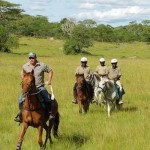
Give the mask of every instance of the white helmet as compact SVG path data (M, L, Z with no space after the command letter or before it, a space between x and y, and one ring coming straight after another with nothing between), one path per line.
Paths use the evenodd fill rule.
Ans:
M105 62L105 58L100 58L99 61L101 62Z
M114 58L114 59L111 60L111 64L119 62L118 61L118 60Z
M81 60L81 62L87 62L87 58L86 57L82 57Z

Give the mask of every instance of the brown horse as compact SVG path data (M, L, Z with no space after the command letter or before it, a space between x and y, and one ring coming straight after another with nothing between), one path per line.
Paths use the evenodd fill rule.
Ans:
M35 79L33 73L26 73L24 70L24 75L22 84L23 94L25 99L23 103L22 116L22 128L21 132L17 145L16 150L21 150L21 148L24 136L28 127L31 126L38 129L38 134L39 132L38 138L38 142L40 146L41 149L45 149L46 148L46 144L48 139L50 140L50 143L52 143L51 134L51 130L53 127L53 133L54 137L56 137L59 124L59 117L58 108L58 104L56 100L54 100L54 103L53 110L51 110L51 113L56 117L52 118L49 118L49 116L43 108L41 104L41 103L37 97L37 92L35 84ZM44 143L43 145L42 137L43 127L46 131L46 138ZM46 123L49 119L49 125L46 124Z
M76 74L76 79L77 87L76 85L77 97L77 101L79 105L79 113L82 113L83 109L86 114L88 110L89 110L90 98L90 91L91 93L89 85L86 81L83 74Z

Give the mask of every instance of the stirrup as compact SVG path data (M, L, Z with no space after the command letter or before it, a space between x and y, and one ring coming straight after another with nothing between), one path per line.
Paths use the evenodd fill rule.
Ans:
M54 114L53 116L51 112L49 115L49 120L50 120L55 118Z
M22 123L22 121L18 115L17 117L15 117L14 121L21 123Z
M120 105L124 103L123 102L121 99L118 104Z
M74 100L73 98L72 103L77 104L78 104L77 100L75 98Z
M77 104L78 104L76 101L72 101L72 103Z
M97 101L94 99L92 99L91 103L95 103Z

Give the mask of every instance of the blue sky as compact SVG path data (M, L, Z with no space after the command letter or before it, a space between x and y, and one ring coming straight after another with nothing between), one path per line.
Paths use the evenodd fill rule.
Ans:
M114 26L125 25L132 21L137 20L135 21L140 22L143 20L150 20L150 0L31 0L6 0L6 1L18 4L21 4L21 8L25 10L25 13L32 15L41 15L46 16L49 20L51 22L58 22L62 19L64 18L68 18L76 20L76 21L88 19L92 19L96 21L99 25L101 23L108 24Z

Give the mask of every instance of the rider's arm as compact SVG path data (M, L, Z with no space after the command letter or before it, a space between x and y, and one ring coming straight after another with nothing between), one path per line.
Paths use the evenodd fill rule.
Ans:
M23 79L23 69L20 73L21 79Z
M119 67L118 70L117 80L120 80L121 76L121 69Z
M46 80L45 84L50 85L52 80L53 75L53 71L52 70L48 73L47 82Z

